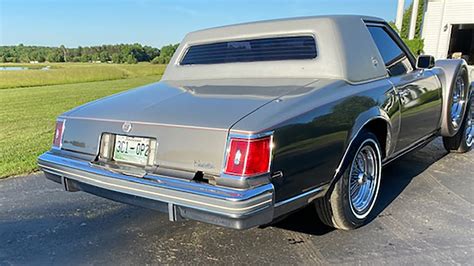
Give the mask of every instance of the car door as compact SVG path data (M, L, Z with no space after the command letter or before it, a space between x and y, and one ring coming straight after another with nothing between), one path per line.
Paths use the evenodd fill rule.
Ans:
M401 108L400 131L398 137L398 141L394 152L402 150L432 134L438 130L439 126L441 111L441 86L435 74L430 70L416 69L415 64L415 60L413 56L397 34L388 25L375 23L367 25L375 43L383 59L389 75L389 80L393 85L398 94Z

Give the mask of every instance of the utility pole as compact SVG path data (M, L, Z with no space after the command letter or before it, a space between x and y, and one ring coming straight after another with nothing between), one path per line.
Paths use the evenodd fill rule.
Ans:
M416 26L418 11L419 4L419 0L413 0L412 12L411 15L409 31L408 39L411 40L415 37Z
M395 24L397 29L398 29L400 33L402 29L403 20L403 16L405 0L398 0L397 11L396 19Z

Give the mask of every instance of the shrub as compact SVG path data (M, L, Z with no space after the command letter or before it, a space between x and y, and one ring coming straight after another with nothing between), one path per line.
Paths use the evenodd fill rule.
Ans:
M417 56L423 53L424 44L424 40L420 38L415 38L411 40L405 39L403 39L403 40L409 48L414 55Z

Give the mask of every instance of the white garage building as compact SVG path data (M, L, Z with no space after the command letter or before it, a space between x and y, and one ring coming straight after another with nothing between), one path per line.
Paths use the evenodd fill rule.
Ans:
M421 35L424 40L424 50L425 54L433 55L436 59L449 58L463 58L467 61L469 65L474 65L474 0L425 0L425 6Z

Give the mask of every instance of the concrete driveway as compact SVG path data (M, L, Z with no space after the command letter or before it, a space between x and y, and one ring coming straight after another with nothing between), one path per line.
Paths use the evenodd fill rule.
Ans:
M181 264L222 264L226 263L241 264L355 264L471 264L474 260L474 152L467 154L446 154L439 139L421 150L406 156L385 168L380 197L372 222L363 228L348 232L332 230L321 224L312 208L307 208L270 227L239 231L230 230L192 221L169 223L167 215L144 209L113 202L80 192L72 193L62 191L59 185L46 180L42 174L37 174L0 181L0 265L23 264L152 264L162 263Z

